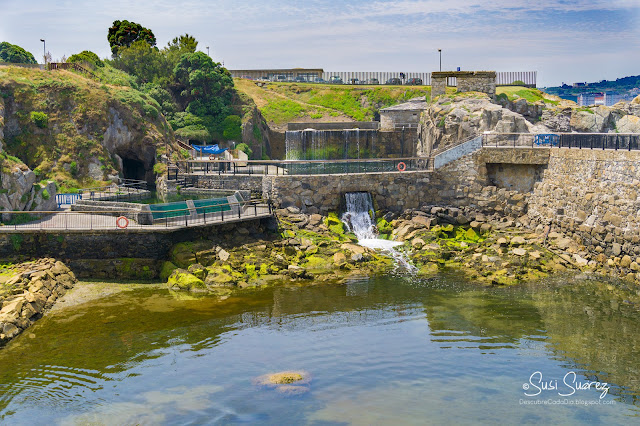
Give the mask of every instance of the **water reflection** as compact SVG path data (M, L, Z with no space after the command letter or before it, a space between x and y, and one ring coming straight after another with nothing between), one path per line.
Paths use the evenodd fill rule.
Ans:
M432 282L393 277L355 277L343 284L285 285L239 293L226 300L210 297L182 301L159 289L128 292L47 316L0 353L0 419L28 420L43 415L78 423L93 422L123 411L122 422L149 423L173 421L171 410L196 422L204 417L232 421L240 419L279 421L275 409L295 410L300 421L314 418L335 421L336 410L361 409L368 399L380 401L380 406L394 405L394 398L367 394L379 391L407 404L417 398L406 395L412 392L430 393L430 402L411 410L396 403L398 409L419 417L426 407L455 406L469 415L480 405L490 420L499 413L492 401L498 396L515 404L522 396L521 383L534 369L547 369L551 375L572 370L587 378L616 384L612 391L624 403L637 404L640 387L638 382L640 325L636 293L608 288L606 283L570 280L569 284L541 283L511 288L482 288L453 276L443 276ZM314 382L310 394L299 398L306 403L297 406L277 396L260 393L250 385L251 378L282 367L313 370ZM451 384L469 387L473 392L462 395ZM248 408L243 401L248 398L256 403ZM227 403L219 403L221 390ZM343 405L334 403L341 394Z

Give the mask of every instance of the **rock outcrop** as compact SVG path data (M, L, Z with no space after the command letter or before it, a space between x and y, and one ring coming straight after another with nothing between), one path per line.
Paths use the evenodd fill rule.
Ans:
M563 100L528 102L522 97L511 101L502 96L498 100L499 104L493 103L488 96L478 93L466 93L453 96L439 96L422 114L419 130L418 155L429 155L434 150L443 150L469 137L488 131L499 133L550 133L554 132L615 133L640 133L640 96L631 102L622 102L610 107L604 106L584 107L578 108L575 103Z
M54 182L50 181L40 183L36 183L36 174L21 164L15 163L12 164L6 160L9 164L8 168L3 167L0 177L0 209L7 211L54 211L57 207L55 199L56 191L56 186ZM11 220L8 214L2 213L2 220Z
M40 175L52 177L59 181L66 180L66 186L91 185L91 182L102 182L120 177L145 180L152 183L155 179L154 167L168 146L176 149L173 133L165 119L158 111L158 106L153 99L131 88L115 86L106 86L70 72L51 72L43 75L41 71L19 70L6 67L0 82L0 139L7 153L19 158L33 170L37 169ZM34 81L41 81L36 91L28 82L32 77Z
M0 275L0 346L5 344L30 326L43 315L45 311L51 308L58 298L64 295L77 281L74 275L62 262L49 258L21 264L14 267L7 273Z
M428 155L434 150L441 150L453 145L460 141L477 134L487 131L492 131L504 133L528 133L538 131L542 129L526 120L522 115L496 104L485 94L475 93L451 98L442 95L423 112L419 129L419 141L417 149L417 156Z

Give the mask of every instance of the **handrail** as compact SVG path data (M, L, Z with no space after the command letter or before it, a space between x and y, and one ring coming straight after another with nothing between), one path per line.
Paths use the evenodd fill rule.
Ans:
M419 157L416 156L412 157L377 158L357 159L334 159L312 160L253 160L231 159L212 159L204 158L201 160L184 160L175 163L243 163L266 164L291 164L314 163L351 163L374 162L402 161L419 160L425 160L429 157Z
M89 211L21 211L1 212L4 218L10 219L0 225L0 233L35 231L39 232L48 231L54 232L65 231L120 231L124 229L153 230L167 229L171 230L219 223L240 221L272 216L274 211L273 204L270 199L251 199L215 204L160 211L153 211L146 209L135 210L131 209L109 209Z
M67 70L71 68L76 71L87 74L91 77L99 81L100 81L100 77L95 74L82 66L74 62L68 62L64 63L47 63L47 70L51 71L60 69Z
M432 158L441 153L445 152L458 146L468 142L482 135L478 134L473 134L464 139L458 141L451 145L443 147L438 147L438 149L432 150L430 154L431 159Z

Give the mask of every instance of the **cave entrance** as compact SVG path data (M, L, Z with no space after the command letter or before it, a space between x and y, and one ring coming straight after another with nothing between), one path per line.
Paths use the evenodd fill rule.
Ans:
M141 180L142 181L146 180L146 172L144 163L140 161L133 159L127 158L123 158L123 170L122 170L124 178L127 179Z

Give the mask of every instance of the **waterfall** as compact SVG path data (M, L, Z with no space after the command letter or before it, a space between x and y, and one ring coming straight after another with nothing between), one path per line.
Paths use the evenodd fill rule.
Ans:
M359 245L373 249L377 249L395 260L396 267L402 268L408 272L413 273L417 272L417 268L411 264L403 253L396 250L393 248L403 243L391 241L376 238L375 216L371 194L367 192L354 192L345 194L345 198L346 210L341 219L346 225L348 229L356 235Z
M375 158L377 154L375 150L375 142L378 138L378 130L361 130L357 128L355 129L327 130L318 130L310 129L290 131L285 131L285 160L321 160Z
M372 199L370 193L366 192L354 192L345 194L346 212L342 215L341 220L346 224L350 231L356 235L359 241L362 240L376 239L375 225L373 219L374 213Z

